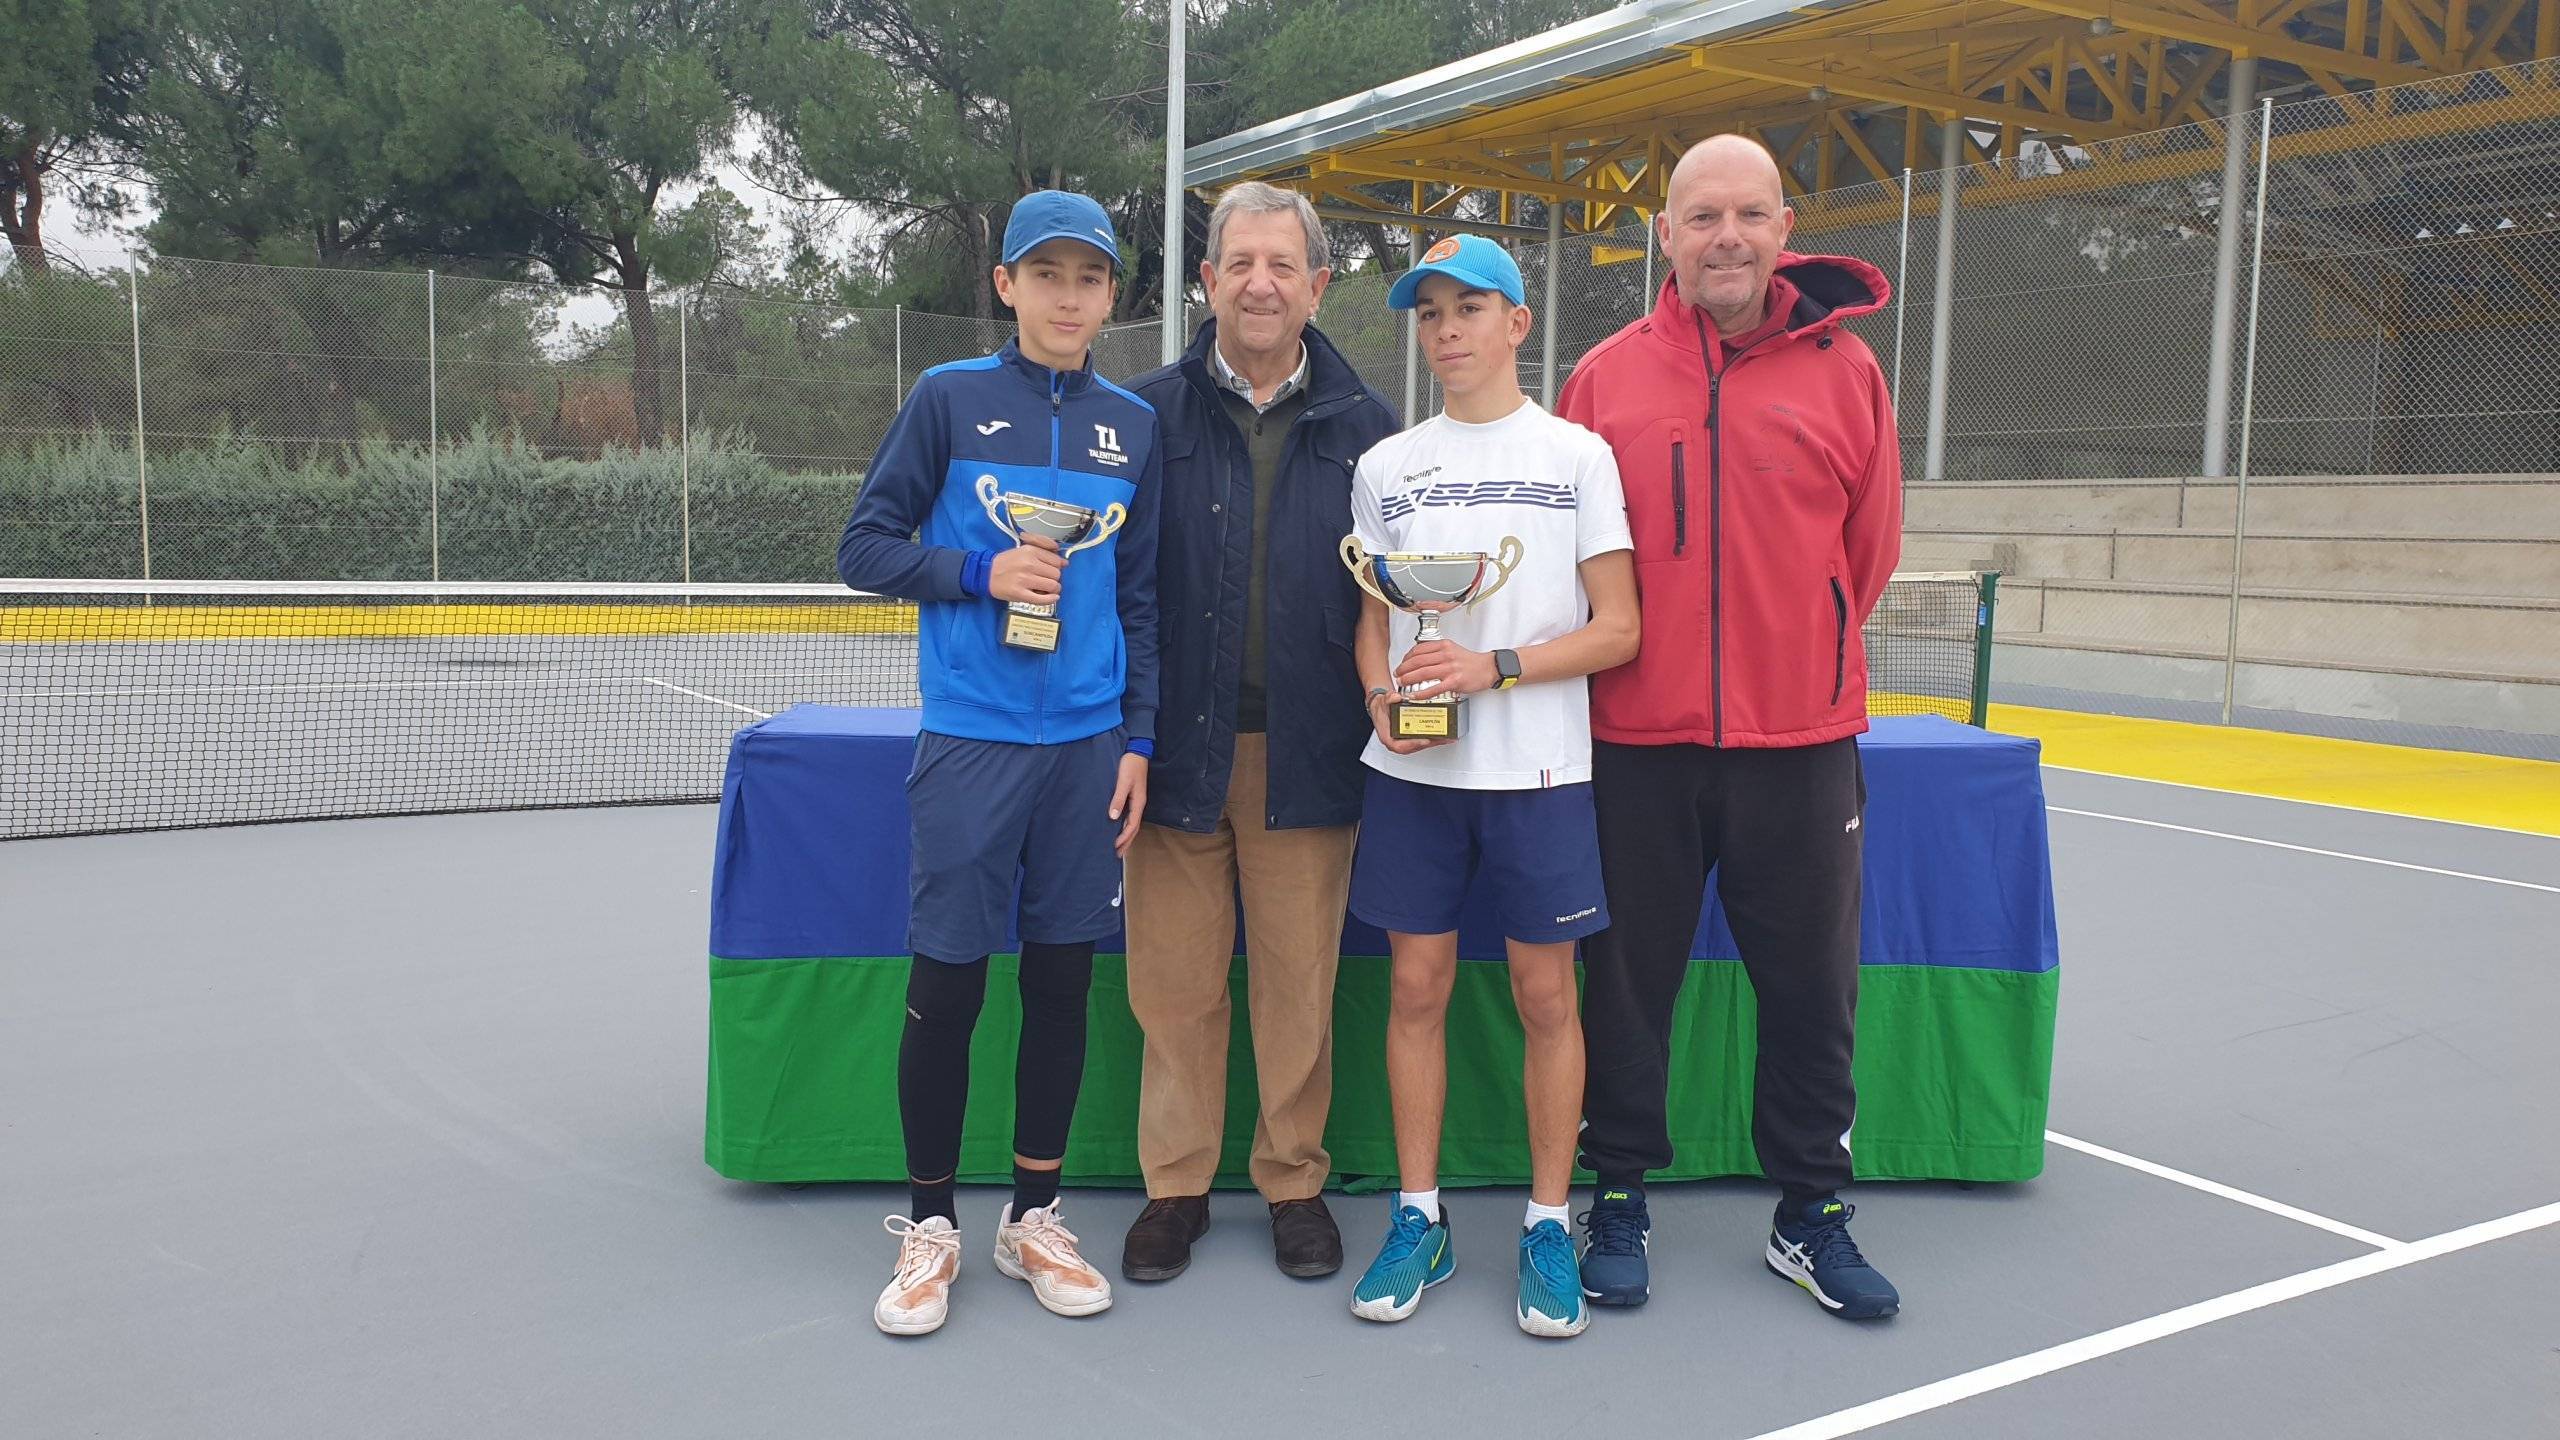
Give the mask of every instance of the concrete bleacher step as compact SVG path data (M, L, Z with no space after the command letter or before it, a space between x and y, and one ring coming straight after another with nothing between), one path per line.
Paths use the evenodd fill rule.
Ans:
M2406 594L2251 587L2241 594L2241 645L2246 654L2293 664L2541 684L2560 683L2560 598ZM2219 655L2227 642L2231 611L2227 585L2023 578L2003 579L1995 631L2003 642L2168 655Z
M2560 475L2254 477L2249 483L2250 532L2425 536L2466 533L2488 528L2501 535L2560 536ZM1973 532L2194 528L2228 533L2233 526L2236 489L2230 480L2166 477L2108 481L1912 482L1905 486L1905 524L1916 529Z
M2297 531L2253 530L2247 536L2245 584L2249 587L2390 594L2560 597L2560 536L2474 535L2376 536ZM2097 580L2228 585L2232 531L2192 527L1986 532L1907 528L1901 569L1997 569L2016 579Z

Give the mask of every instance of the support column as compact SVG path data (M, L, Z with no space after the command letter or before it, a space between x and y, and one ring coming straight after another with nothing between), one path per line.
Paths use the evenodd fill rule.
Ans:
M1419 389L1419 345L1418 322L1413 311L1407 311L1405 325L1405 359L1402 420L1407 427L1418 421L1417 408ZM1409 230L1408 249L1408 270L1419 266L1422 252L1419 186L1413 208L1416 213Z
M1899 256L1892 282L1894 290L1894 344L1890 392L1890 400L1898 422L1901 415L1900 392L1903 364L1904 324L1908 286L1908 258L1910 238L1910 217L1913 171L1906 165L1901 174L1901 208L1899 238Z
M1541 403L1552 412L1557 394L1558 316L1559 277L1561 267L1562 201L1550 200L1548 208L1544 291L1538 318L1542 334L1541 356L1542 368Z
M2240 55L2229 66L2229 94L2226 109L2220 216L2215 261L2214 288L2200 475L2216 479L2230 474L2228 447L2238 310L2240 244L2247 221L2244 204L2249 146L2246 121L2253 101L2255 58Z
M1963 117L1953 115L1943 122L1935 274L1931 330L1930 389L1926 421L1923 479L1933 481L1944 479L1949 388L1954 264L1961 171Z
M1183 161L1186 138L1186 0L1172 0L1169 9L1167 100L1167 129L1164 176L1163 289L1160 326L1160 360L1169 365L1178 360L1186 347L1183 281L1180 262L1184 234Z

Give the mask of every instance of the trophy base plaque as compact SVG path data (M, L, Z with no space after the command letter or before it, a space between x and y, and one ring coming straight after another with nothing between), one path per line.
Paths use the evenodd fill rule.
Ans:
M1397 740L1456 739L1463 735L1463 706L1453 701L1396 701L1390 703L1388 723L1390 734Z
M1055 652L1058 648L1061 634L1061 622L1053 617L1007 611L1001 639L1003 644L1010 647L1045 653Z

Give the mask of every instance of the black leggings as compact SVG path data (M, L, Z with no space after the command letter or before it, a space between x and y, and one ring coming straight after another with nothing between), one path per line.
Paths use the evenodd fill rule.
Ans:
M950 1177L957 1169L968 1090L971 1038L986 992L988 960L952 963L920 955L913 958L899 1058L899 1097L909 1177L929 1181ZM1030 1160L1063 1159L1084 1065L1093 944L1022 944L1018 986L1023 1015L1016 1061L1014 1152Z

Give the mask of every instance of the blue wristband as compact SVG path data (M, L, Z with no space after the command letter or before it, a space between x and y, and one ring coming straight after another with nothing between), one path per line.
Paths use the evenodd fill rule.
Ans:
M1141 737L1132 737L1126 741L1126 753L1134 754L1151 759L1154 754L1154 743L1152 739Z
M986 549L970 550L965 559L960 581L964 589L972 597L983 597L988 594L994 552Z

